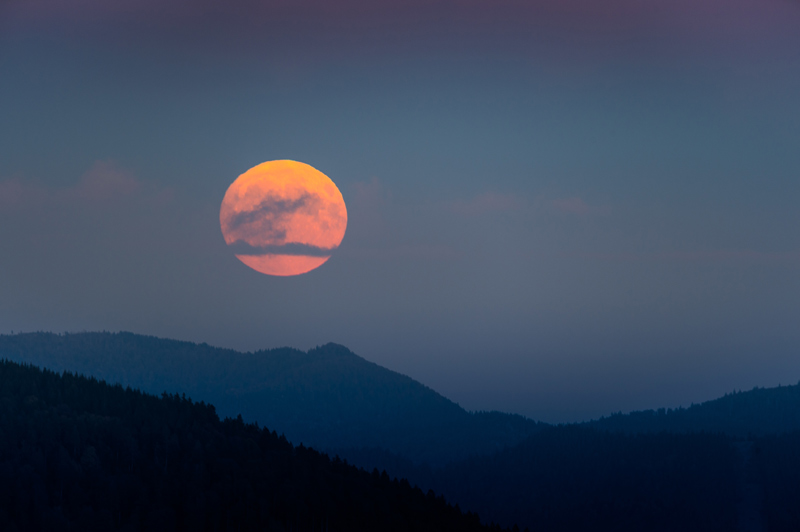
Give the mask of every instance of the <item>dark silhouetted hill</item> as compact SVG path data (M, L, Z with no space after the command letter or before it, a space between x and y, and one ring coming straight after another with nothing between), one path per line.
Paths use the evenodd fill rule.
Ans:
M415 464L401 456L377 449L352 450L348 455L364 466L377 465L422 487L446 494L448 499L486 518L505 525L517 524L538 531L708 531L736 531L739 495L738 487L741 465L731 438L723 435L697 434L629 434L591 429L574 425L547 427L517 445L489 455L475 456L452 462L439 469Z
M618 531L734 531L743 506L742 486L746 484L760 497L746 504L770 530L800 530L800 386L789 386L736 393L688 408L617 414L586 424L550 427L516 416L497 413L472 414L409 378L371 364L342 347L331 344L304 352L288 348L249 353L135 335L102 333L71 335L40 334L0 336L0 356L79 372L154 391L179 392L224 405L220 410L233 417L238 413L307 444L335 450L359 466L381 470L442 493L461 507L506 525L517 523L541 531L613 530ZM15 500L0 516L0 524L17 519L45 519L57 529L66 519L82 530L113 519L113 508L124 508L139 530L162 520L177 524L195 509L211 504L206 522L223 523L233 511L253 517L250 494L262 474L290 494L269 503L291 508L274 519L296 530L311 525L299 524L297 515L311 515L316 527L331 514L310 503L334 489L364 489L346 500L373 500L363 506L343 504L344 520L363 514L375 531L385 512L411 512L406 524L425 521L407 483L390 482L388 475L357 476L344 488L314 467L350 478L354 470L303 447L293 448L285 441L271 448L277 435L236 421L219 422L211 408L173 396L157 399L90 380L46 374L41 379L60 379L55 398L9 376L0 389L0 500ZM200 449L205 463L213 463L222 448L224 457L210 495L175 495L173 488L140 487L166 482L160 471L180 466L179 479L208 477L190 477ZM118 464L120 479L102 486L112 491L133 481L137 489L123 492L140 506L113 504L111 514L97 512L91 494L97 464ZM248 437L273 457L239 484L230 479L244 468L240 459ZM135 457L147 473L144 481L124 477L125 456ZM64 474L81 488L62 501L54 492ZM75 383L108 391L88 399L75 399ZM35 451L46 438L57 438L63 450ZM199 447L191 440L216 431L225 435ZM147 401L159 401L165 410L151 422ZM409 510L384 492L399 489L413 509ZM198 412L189 429L178 412ZM177 430L190 430L189 439L171 438ZM437 498L440 511L457 515ZM234 487L234 499L218 494ZM118 424L120 415L134 425ZM477 526L473 517L466 517L469 526Z
M67 370L155 393L178 392L215 404L221 415L243 418L284 434L291 441L323 450L338 450L348 457L347 450L357 448L379 448L419 463L439 464L474 454L490 453L519 442L543 426L521 416L497 413L469 413L456 404L412 379L364 360L342 346L329 344L305 352L290 348L244 353L197 344L124 333L92 333L70 334L32 333L0 336L0 357L42 366L57 371Z
M0 360L0 529L4 531L255 531L485 531L476 515L466 515L430 491L427 495L403 481L392 480L385 474L369 473L304 447L294 447L276 433L243 422L241 418L220 421L213 406L193 402L183 396L165 394L160 398L99 381Z
M690 408L665 409L638 411L627 414L616 414L587 423L588 426L604 430L621 431L629 433L654 432L717 432L740 438L796 431L800 430L800 384L770 388L755 388L749 391L731 393L717 399L690 406Z
M764 524L769 532L797 532L800 528L800 431L778 435L769 435L758 438L753 442L753 468L750 480L762 486Z
M442 469L434 470L431 485L464 508L479 512L482 517L504 524L515 523L540 532L593 531L637 532L647 531L718 532L737 530L738 479L740 462L730 439L722 435L696 434L647 434L629 435L595 430L574 426L560 426L546 429L515 446L489 456L474 457L449 464Z

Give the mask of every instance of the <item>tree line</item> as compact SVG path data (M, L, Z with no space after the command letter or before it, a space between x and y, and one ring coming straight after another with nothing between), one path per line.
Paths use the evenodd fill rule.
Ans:
M50 531L230 531L259 530L282 531L349 531L353 530L422 531L489 531L475 514L462 512L431 491L426 492L376 470L370 473L306 447L291 445L283 436L237 418L220 420L213 406L176 395L152 396L133 389L67 373L60 373L0 360L0 529L7 531L45 530Z

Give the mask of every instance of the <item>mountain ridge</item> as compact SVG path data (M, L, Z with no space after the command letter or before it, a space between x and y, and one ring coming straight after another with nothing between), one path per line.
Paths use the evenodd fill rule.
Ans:
M500 524L529 526L537 530L584 530L593 523L597 530L655 530L656 522L672 520L672 529L733 531L738 508L736 486L741 467L735 448L745 439L755 450L752 469L756 484L765 487L763 521L787 523L781 530L795 530L800 517L786 512L800 497L796 464L787 471L780 464L792 463L800 433L800 385L736 392L689 407L615 414L586 423L549 426L518 416L496 412L472 413L411 378L381 367L334 343L304 351L282 348L245 353L198 344L120 333L87 333L60 335L43 333L0 337L0 358L15 357L45 367L79 365L95 378L107 379L110 366L122 380L149 379L157 394L165 388L219 406L212 394L224 400L219 412L232 418L242 412L251 418L265 412L276 416L262 425L370 471L376 468L447 496L449 500ZM314 436L328 436L327 445L312 441Z
M0 336L0 356L16 361L32 363L58 371L68 370L156 393L177 391L214 404L222 415L237 415L283 433L291 441L324 450L356 447L376 447L400 454L416 462L437 465L474 454L485 454L519 442L545 425L520 416L500 413L469 413L457 404L411 378L368 361L341 345L330 343L305 351L287 347L243 353L202 344L124 333L30 333Z
M580 424L600 429L620 431L630 433L665 432L720 432L732 437L741 438L771 434L778 434L800 430L800 383L793 385L786 385L767 388L755 387L750 390L730 392L721 397L692 405L686 408L664 408L613 414Z
M367 472L303 446L293 446L276 433L242 421L242 417L220 419L212 405L165 393L159 397L99 380L1 360L0 371L0 529L12 532L29 530L150 532L223 530L288 532L388 530L398 532L417 530L432 532L489 530L476 515L464 512L441 497L376 472Z

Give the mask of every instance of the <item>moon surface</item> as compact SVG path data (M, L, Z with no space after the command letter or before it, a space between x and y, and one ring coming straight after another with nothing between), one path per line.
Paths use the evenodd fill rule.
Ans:
M331 179L310 165L290 160L277 160L263 163L250 169L238 177L227 190L220 209L220 224L225 241L239 260L254 270L268 275L281 276L299 275L313 270L327 261L343 239L347 223L347 210L341 193Z

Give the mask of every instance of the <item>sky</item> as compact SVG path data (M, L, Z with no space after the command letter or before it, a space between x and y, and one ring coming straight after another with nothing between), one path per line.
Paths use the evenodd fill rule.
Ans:
M797 383L800 379L800 6L797 0L512 0L306 1L7 0L0 3L0 332L125 330L246 350L288 346L306 349L333 341L384 367L409 375L470 410L501 410L551 422L579 421L618 411L690 405L737 389ZM299 277L270 277L251 270L236 259L221 235L218 212L227 187L250 167L274 159L302 160L334 180L347 203L348 227L339 249L322 267Z

